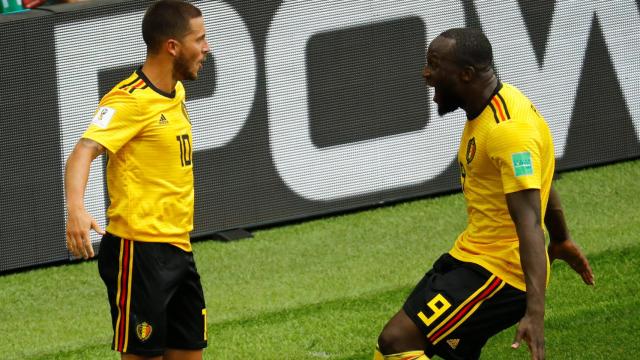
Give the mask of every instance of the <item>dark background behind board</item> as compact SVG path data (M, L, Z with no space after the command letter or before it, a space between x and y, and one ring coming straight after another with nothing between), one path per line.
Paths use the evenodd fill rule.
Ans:
M60 118L56 66L54 27L58 24L116 14L125 14L145 9L149 1L99 1L89 4L66 6L11 16L0 16L0 204L0 272L70 260L65 244ZM427 97L420 72L424 62L425 24L416 16L314 34L307 42L307 85L311 140L316 147L325 148L418 130L428 125L431 102ZM264 56L267 32L281 1L226 1L240 14L251 34L257 67L257 86L252 109L243 127L235 138L223 147L194 153L195 169L196 204L194 237L207 237L218 231L275 224L455 190L459 188L457 168L454 161L438 178L415 185L322 202L304 199L287 187L276 170L270 153ZM626 104L598 20L594 17L571 119L565 155L556 162L559 171L639 157L640 148L628 106L639 106L640 91ZM555 1L519 2L538 62L543 60ZM187 101L205 97L215 92L216 64L212 56L197 82L186 82ZM137 68L140 64L99 69L98 85L100 96ZM481 27L474 1L463 1L467 26ZM132 36L140 36L137 28L132 30Z
M307 50L308 66L308 90L310 101L311 138L314 144L321 148L418 130L426 126L429 103L424 101L424 82L415 74L420 72L424 59L425 25L420 18L411 17L398 20L314 35L308 42ZM356 98L362 100L357 102L349 101Z

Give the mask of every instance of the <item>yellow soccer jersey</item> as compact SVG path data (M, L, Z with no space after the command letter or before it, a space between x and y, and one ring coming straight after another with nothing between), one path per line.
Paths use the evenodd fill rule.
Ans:
M544 217L554 171L555 161L552 139L548 125L529 100L516 88L508 84L499 84L493 96L480 115L467 121L461 139L458 155L463 191L467 206L468 223L466 229L457 239L449 254L460 260L479 264L521 291L526 289L519 253L519 243L514 223L511 218L507 206L505 194L528 189L540 189L542 218ZM550 266L547 259L547 271Z
M173 93L169 94L157 89L139 69L128 78L117 85L103 97L92 122L82 137L98 142L107 149L107 184L111 204L107 213L109 220L107 231L119 237L138 241L170 243L191 252L189 233L193 227L194 190L193 186L191 126L184 102L185 94L183 85L178 82Z

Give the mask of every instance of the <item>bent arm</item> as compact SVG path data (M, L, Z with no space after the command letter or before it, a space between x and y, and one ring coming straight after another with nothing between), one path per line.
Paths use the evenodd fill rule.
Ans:
M559 195L552 185L550 193L544 221L549 233L550 241L548 248L549 259L551 263L556 259L561 259L567 262L572 268L576 272L580 275L585 284L592 285L595 283L594 274L586 257L582 252L576 243L572 240L565 218Z
M564 213L560 200L560 198L557 192L553 186L551 186L544 222L549 234L551 242L557 243L561 243L570 238L569 230L566 224Z
M541 226L541 209L540 191L536 189L528 189L507 194L506 198L508 207L511 217L514 222L519 240L520 257L526 285L526 298L527 302L525 315L519 324L514 345L519 347L519 341L523 339L528 343L534 359L544 359L544 329L545 297L547 273L544 233Z
M84 207L84 195L89 176L90 166L94 159L105 151L104 147L98 143L92 140L82 138L77 144L67 160L65 171L65 194L68 211L66 230L67 247L74 256L79 257L81 256L86 259L95 256L90 242L89 231L92 228L100 234L104 234L104 232L93 218L86 211Z
M536 189L529 189L512 193L506 195L507 203L510 214L514 222L519 240L520 248L521 264L523 269L527 291L527 312L544 315L544 300L546 285L547 274L544 233L541 226L540 195L540 191Z

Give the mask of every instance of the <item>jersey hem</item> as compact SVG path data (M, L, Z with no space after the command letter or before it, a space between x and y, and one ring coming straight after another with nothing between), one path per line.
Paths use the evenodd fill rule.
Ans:
M158 243L164 243L172 245L177 247L186 252L192 252L192 246L190 241L182 241L180 240L176 241L175 238L163 238L159 236L141 236L128 236L126 232L121 232L117 229L115 230L111 227L107 227L107 232L115 236L133 241L143 242Z
M449 250L449 254L458 260L465 262L473 263L480 266L491 273L495 275L504 281L508 284L519 290L526 292L526 284L522 281L521 281L511 274L505 273L494 267L487 264L486 262L477 260L477 256L472 257L468 257L463 254L461 254L453 249Z

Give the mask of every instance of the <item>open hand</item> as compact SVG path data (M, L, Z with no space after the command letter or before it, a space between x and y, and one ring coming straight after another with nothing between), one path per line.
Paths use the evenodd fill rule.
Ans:
M517 326L515 339L511 346L514 349L518 349L522 340L524 340L527 344L531 353L531 358L534 360L543 360L545 357L544 330L544 316L534 316L526 314L520 321Z
M81 257L85 259L91 258L95 255L92 246L89 233L91 229L104 236L105 231L101 228L95 219L83 209L81 210L69 211L67 222L66 231L67 248L72 253L74 257Z
M580 275L586 285L594 285L595 283L594 275L587 259L574 241L570 239L567 239L562 242L550 242L548 248L549 261L552 262L556 259L561 259L568 263L574 271Z

